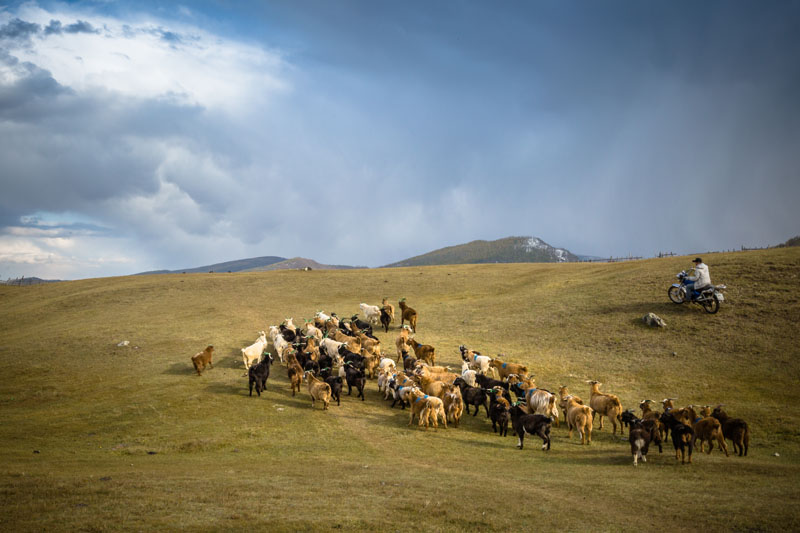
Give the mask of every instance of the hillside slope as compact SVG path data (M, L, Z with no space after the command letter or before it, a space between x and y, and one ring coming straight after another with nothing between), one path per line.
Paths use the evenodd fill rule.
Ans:
M139 273L139 275L156 274L183 273L198 273L221 272L238 272L256 269L284 261L286 258L275 256L265 256L259 257L235 260L203 266L176 270L159 270Z
M464 244L447 247L387 265L387 267L423 266L438 265L465 264L502 263L545 262L560 262L577 261L578 257L567 250L553 247L536 237L508 237L492 241L477 240Z
M729 285L721 312L710 316L696 306L670 304L666 289L693 256L618 263L509 264L302 272L294 270L257 273L131 276L16 287L0 285L0 364L6 378L0 381L0 492L0 519L6 531L79 530L185 530L355 531L392 529L402 531L511 531L521 524L571 531L639 531L644 524L672 531L800 530L797 506L775 504L800 499L800 414L792 407L799 402L800 248L704 255L714 282ZM419 313L417 340L436 347L437 362L459 369L458 344L529 365L539 387L554 390L564 385L588 402L588 379L600 379L604 391L618 394L625 408L635 408L642 399L678 398L681 405L725 403L728 412L751 423L750 454L742 458L695 452L692 465L676 463L671 444L665 442L663 455L652 446L647 463L633 469L627 439L595 427L591 446L581 446L562 426L552 428L552 450L543 453L540 439L528 436L520 452L516 437L497 437L483 413L437 430L408 427L409 410L391 409L368 380L365 402L345 393L340 406L312 409L305 383L296 397L290 393L285 368L275 363L264 395L249 397L239 349L252 343L258 332L291 316L300 324L319 310L350 316L361 302L378 303L385 296L395 303L403 296ZM215 345L214 367L197 376L189 358L209 344ZM649 329L640 318L651 310L666 320L667 329ZM377 332L386 353L393 354L398 322L387 333ZM526 494L528 504L509 507L509 496ZM680 512L665 512L665 498ZM637 509L635 521L624 510Z

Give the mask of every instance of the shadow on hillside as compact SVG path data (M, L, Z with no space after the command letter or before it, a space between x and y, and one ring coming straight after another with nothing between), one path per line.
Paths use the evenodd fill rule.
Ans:
M168 368L164 370L163 374L176 375L197 375L197 373L193 366L191 361L188 361L188 363L175 363L171 364Z

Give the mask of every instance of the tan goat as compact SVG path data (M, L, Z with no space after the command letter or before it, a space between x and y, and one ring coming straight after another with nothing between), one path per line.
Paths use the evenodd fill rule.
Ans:
M193 356L191 358L194 367L198 375L201 375L201 373L206 367L213 368L212 361L212 357L214 348L212 345L208 345L203 351L199 352Z
M590 397L589 405L593 410L592 417L594 421L594 414L599 415L600 429L603 430L603 417L606 416L611 420L613 426L612 435L616 434L617 426L617 422L620 421L620 434L622 435L621 415L623 411L621 403L618 397L612 394L603 393L599 391L600 382L594 380L587 382L591 384Z
M395 313L395 309L393 305L389 303L387 298L383 298L382 302L382 306L385 311L389 317L391 322L395 321L394 320Z
M327 410L330 402L332 393L330 385L315 377L312 371L306 371L303 375L307 382L309 392L312 402L312 407L313 409L317 400L323 402L323 410Z
M592 421L593 412L591 408L582 404L579 398L570 395L565 398L567 405L567 423L569 431L569 438L572 438L573 429L577 429L581 438L581 444L591 445Z
M583 401L578 396L570 394L566 385L562 385L559 389L559 399L560 397L559 406L563 412L565 423L567 418L567 404L569 399L573 399L579 404L583 405Z
M496 370L497 374L501 380L506 379L509 375L514 374L524 377L528 376L529 372L526 366L516 363L503 362L499 357L503 356L505 354L499 354L497 358L491 359L490 366Z
M692 444L695 449L698 439L700 442L700 452L704 452L704 444L707 440L709 446L707 454L711 454L714 442L716 439L720 449L724 451L726 457L729 456L727 445L725 441L720 421L712 417L708 417L696 416L693 405L689 405L686 409L689 413L693 421L692 426L694 433Z

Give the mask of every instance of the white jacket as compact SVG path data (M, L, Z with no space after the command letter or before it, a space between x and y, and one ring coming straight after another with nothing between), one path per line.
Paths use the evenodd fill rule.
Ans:
M704 263L697 263L693 270L693 274L687 277L687 281L693 281L695 290L711 285L711 283L708 266Z

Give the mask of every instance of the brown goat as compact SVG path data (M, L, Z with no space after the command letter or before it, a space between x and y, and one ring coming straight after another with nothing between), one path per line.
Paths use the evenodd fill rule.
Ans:
M420 361L426 361L430 366L435 366L435 348L430 345L425 345L417 342L413 337L409 339L409 343L412 347L415 353L416 358Z
M201 373L206 367L213 368L212 361L212 357L214 348L212 345L208 345L204 350L198 353L191 357L192 362L196 371L199 376Z
M726 458L729 454L720 422L717 418L697 416L691 405L686 408L693 420L692 427L694 434L692 445L695 449L697 440L700 440L700 452L704 452L704 444L707 440L709 446L707 454L712 454L714 439L718 442L720 449L724 451Z
M611 420L613 426L612 435L616 434L617 425L617 421L620 420L620 434L622 435L621 415L623 411L619 398L615 395L600 392L599 387L602 384L596 380L588 381L591 385L589 406L593 409L592 417L594 421L594 414L599 415L600 429L603 430L603 417L606 416Z
M497 358L492 359L490 363L490 367L495 368L500 380L507 378L510 374L515 374L521 377L528 377L529 372L526 366L516 363L511 363L503 362L500 358L505 354L499 354Z
M723 405L719 404L710 415L717 419L722 423L723 434L726 439L732 440L735 455L738 447L738 456L747 455L749 446L749 426L745 420L737 418L730 418L724 410L722 410Z
M416 333L417 321L418 316L417 311L410 307L405 303L405 298L402 298L399 302L399 306L401 310L401 328L405 322L403 321L408 321L411 328L412 332Z

